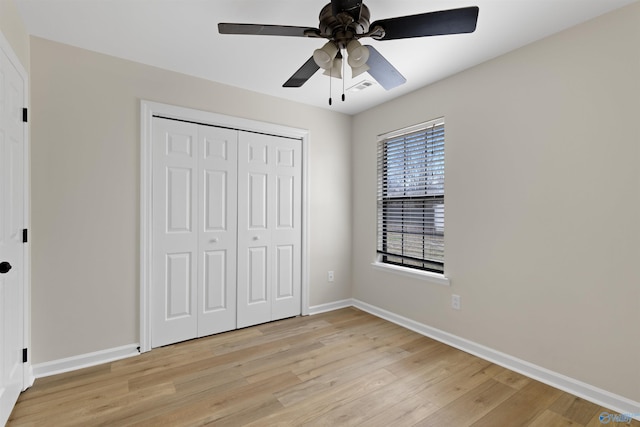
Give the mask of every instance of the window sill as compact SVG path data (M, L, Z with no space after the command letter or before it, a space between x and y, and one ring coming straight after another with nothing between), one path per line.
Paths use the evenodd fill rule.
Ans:
M429 282L445 286L450 286L450 280L442 274L419 270L406 267L399 266L378 262L373 262L371 265L376 269L399 274L423 280Z

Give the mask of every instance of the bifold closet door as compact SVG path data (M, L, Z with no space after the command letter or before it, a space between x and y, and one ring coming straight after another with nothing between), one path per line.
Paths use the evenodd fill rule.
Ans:
M200 193L198 251L198 337L236 329L237 204L237 131L209 126L199 126L199 146L201 150L199 158Z
M230 130L159 118L154 118L153 125L152 171L153 177L153 232L151 306L152 348L236 328L236 196L237 132Z
M301 144L298 140L240 131L238 145L238 283L237 327L243 327L297 315L301 313L301 158Z

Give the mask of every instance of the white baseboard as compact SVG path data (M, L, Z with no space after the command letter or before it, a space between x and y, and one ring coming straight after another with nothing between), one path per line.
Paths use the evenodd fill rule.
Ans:
M567 392L622 414L627 414L631 417L640 420L640 403L596 387L498 351L468 340L393 313L353 298L353 306L369 313L466 352L551 386Z
M34 376L33 366L29 363L28 363L24 371L24 386L23 391L27 389L32 386L35 380L35 374Z
M35 379L62 373L110 362L138 355L139 344L131 344L123 346L65 358L33 365L33 374Z
M342 300L333 302L309 307L309 314L312 315L344 308L353 306L355 305L353 299L346 299Z

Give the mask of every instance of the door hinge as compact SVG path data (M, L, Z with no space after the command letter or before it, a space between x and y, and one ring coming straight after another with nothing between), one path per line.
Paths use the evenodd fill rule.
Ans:
M27 229L23 229L23 238L22 236L23 240L23 243L27 243L28 239L28 231Z
M28 110L27 108L23 108L23 122L28 122Z
M23 348L22 355L23 363L26 363L28 359L28 350L27 348Z

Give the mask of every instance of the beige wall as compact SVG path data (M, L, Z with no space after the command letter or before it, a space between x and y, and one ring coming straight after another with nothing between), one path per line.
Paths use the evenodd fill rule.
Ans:
M640 402L640 64L640 2L513 52L354 117L353 128L353 188L353 258L354 298ZM441 116L446 116L446 273L451 280L450 288L372 269L376 243L376 135ZM449 307L452 292L462 296L462 309L456 312Z
M139 183L140 165L139 116L140 100L144 99L310 130L310 306L351 297L350 226L351 215L350 174L350 116L270 97L32 37L31 42L32 86L32 223L33 232L32 261L32 329L33 363L38 363L139 342ZM326 270L336 270L336 282L329 285L326 280Z
M12 48L25 69L29 71L29 37L24 24L20 16L13 0L0 0L0 30L4 36L9 42Z

